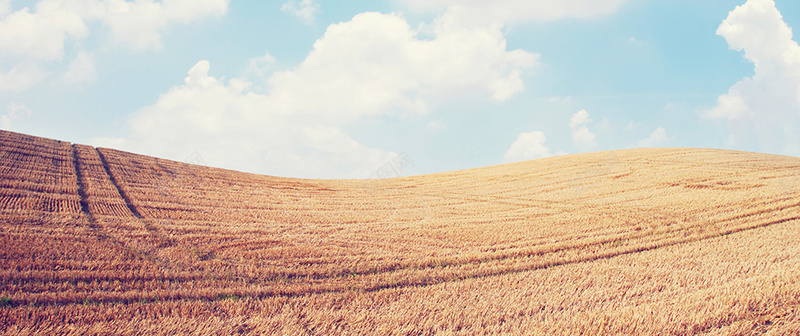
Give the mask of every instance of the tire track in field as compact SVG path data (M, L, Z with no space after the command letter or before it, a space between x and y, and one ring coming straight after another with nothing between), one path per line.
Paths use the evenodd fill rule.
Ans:
M334 289L325 289L325 283L317 288L304 293L294 294L290 291L283 293L274 293L266 296L280 295L285 296L294 296L334 292L359 291L370 292L388 289L411 287L423 287L442 283L459 281L472 278L483 278L543 269L604 259L688 243L717 238L745 231L763 228L774 225L800 220L800 215L786 218L754 223L747 223L722 230L693 236L681 237L676 237L620 247L609 251L601 251L582 256L557 260L542 260L518 266L513 266L492 271L479 271L479 273L471 273L451 274L447 277L428 276L404 281L399 283L379 283L362 287L352 284L344 283ZM380 272L364 275L378 277L405 269L400 269L386 272ZM601 246L607 243L605 242L585 246L585 248ZM484 262L455 264L449 266L463 266L469 264L480 264ZM430 269L416 268L415 271L426 272ZM524 258L528 256L504 258L507 259ZM323 280L333 280L338 278L327 278ZM676 230L675 232L686 231L684 230ZM456 273L459 269L453 269ZM755 216L759 214L751 214Z
M348 276L360 276L382 274L406 270L427 270L442 267L457 267L471 264L475 265L518 258L526 258L551 255L558 253L579 250L586 250L609 244L616 244L615 247L622 247L627 243L645 240L649 237L658 237L658 240L648 242L656 242L684 237L695 237L699 235L705 236L708 232L721 232L726 230L719 227L725 223L738 221L772 212L781 211L794 208L800 208L800 203L774 204L774 208L762 209L752 209L746 213L740 214L725 218L718 218L711 222L698 219L681 225L674 223L668 226L650 229L607 234L595 236L588 236L581 239L522 248L505 248L501 251L492 253L482 252L479 258L463 255L455 255L440 257L428 262L400 261L393 264L364 266L361 270L344 270L323 274L312 274L300 272L283 273L282 276L289 278L301 278L319 280L330 279ZM770 201L770 203L775 203L793 200L787 197ZM490 202L492 200L475 200ZM498 246L484 246L488 248Z
M80 197L81 210L84 214L88 216L91 222L94 223L95 221L92 214L89 210L88 200L86 192L86 187L84 181L85 178L82 171L80 167L77 145L72 144L73 160L75 172L77 180L78 190L77 190Z
M102 240L107 240L116 245L128 253L132 252L136 256L136 252L127 247L124 242L123 242L106 231L98 218L92 213L90 209L85 179L88 177L84 174L84 170L81 166L80 157L78 153L78 145L72 143L72 149L73 159L78 187L78 193L80 197L81 210L87 219L89 228Z
M519 249L482 257L474 260L457 260L458 256L453 257L453 261L437 261L426 264L409 265L393 267L377 266L380 270L339 274L346 277L350 275L365 276L387 274L407 270L426 271L437 268L484 264L494 262L551 255L561 252L588 250L610 244L619 243L613 251L602 251L573 260L542 260L531 263L532 267L523 267L512 272L524 271L541 268L538 264L543 263L547 266L553 266L613 257L619 255L649 250L657 248L719 237L734 233L800 219L797 215L773 221L759 222L748 222L744 224L715 230L703 233L702 229L710 224L717 226L730 222L757 216L768 212L784 210L791 208L800 207L799 203L778 208L765 210L718 220L713 223L699 221L691 225L674 228L636 232L628 234L617 234L599 237L589 243L585 240L571 242L566 244L546 245L523 249ZM656 240L626 245L624 243L648 238L649 237L663 237ZM338 276L323 276L315 279L332 279ZM502 271L495 275L507 273ZM685 233L696 233L689 235Z
M372 292L388 289L397 289L415 287L422 287L477 278L484 278L544 269L605 259L667 247L717 238L732 234L800 220L800 216L796 215L775 220L749 222L717 231L690 236L669 238L618 247L563 259L533 261L527 264L513 265L492 270L476 270L460 272L458 267L483 263L484 262L447 265L442 269L450 274L428 274L433 268L411 268L410 270L422 273L418 277L401 279L402 281L381 281L384 276L409 268L362 274L351 279L347 276L314 278L298 277L303 280L295 282L284 278L285 282L273 281L266 283L245 283L251 285L217 290L213 288L200 288L199 292L192 289L186 289L175 291L157 291L150 293L135 290L127 292L95 294L87 293L78 299L58 298L49 300L32 295L20 300L15 300L14 304L55 305L74 304L88 301L92 302L123 303L147 301L182 300L212 300L231 296L259 298L280 296L287 297L297 297L317 294L347 292L351 291ZM720 221L723 222L757 216L763 213L756 213L746 216L740 216ZM585 245L584 248L601 247L606 243ZM519 256L500 260L522 259L527 256ZM210 279L201 275L201 279ZM217 279L224 280L224 276Z
M109 180L134 216L136 221L142 226L151 239L148 243L156 245L151 249L144 250L132 247L125 247L130 249L140 256L151 262L158 264L170 271L177 271L182 272L186 270L186 265L166 257L158 255L158 250L175 247L177 244L175 239L164 234L157 226L161 220L155 219L145 218L134 203L131 197L122 186L116 176L113 172L106 156L99 148L94 148L102 164L104 172L108 176ZM181 249L187 253L197 254L201 260L209 258L209 254L198 253L197 249L185 248ZM134 241L142 241L141 237L127 237ZM208 279L208 274L202 276Z
M101 161L104 169L112 184L116 189L125 202L127 206L136 218L140 219L144 218L142 216L134 205L129 197L124 190L120 186L117 181L114 175L111 171L108 163L104 155L99 149L95 148L95 150Z
M113 230L120 222L126 220L101 211L96 214L92 213L89 198L91 191L87 189L86 178L92 178L103 182L99 183L110 183L110 190L115 190L117 195L111 196L117 199L122 199L130 213L126 217L139 223L151 237L155 239L161 247L173 245L173 241L159 232L150 223L146 222L119 185L104 156L97 148L73 144L73 155L81 193L81 200L86 206L84 213L88 216L92 230L102 239L109 240L119 247L122 252L130 254L133 259L144 260L161 266L170 271L179 268L171 262L158 257L151 249L143 249L136 242L143 242L134 235ZM80 161L79 146L83 149L82 154L87 156L84 162ZM92 158L99 160L99 164L95 165L91 163ZM105 278L105 275L100 275L99 278ZM97 198L92 202L98 202ZM93 155L97 155L96 159Z

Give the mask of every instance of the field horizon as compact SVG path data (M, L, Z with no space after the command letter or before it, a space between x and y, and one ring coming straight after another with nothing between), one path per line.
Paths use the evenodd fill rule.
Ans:
M705 335L796 334L800 329L800 172L800 157L704 148L644 148L574 154L501 165L389 179L307 179L270 176L202 166L0 130L0 331L4 334L255 334L300 335L338 334L417 335L530 334L622 334Z

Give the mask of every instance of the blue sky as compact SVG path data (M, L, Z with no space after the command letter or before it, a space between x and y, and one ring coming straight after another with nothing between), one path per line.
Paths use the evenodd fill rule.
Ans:
M218 0L189 1L55 0L28 1L0 0L0 128L29 134L256 173L311 178L358 178L431 173L582 152L640 147L712 147L800 156L800 50L790 28L800 26L800 2L783 0L689 1L646 0L494 1L417 0L359 1L287 0L253 2Z

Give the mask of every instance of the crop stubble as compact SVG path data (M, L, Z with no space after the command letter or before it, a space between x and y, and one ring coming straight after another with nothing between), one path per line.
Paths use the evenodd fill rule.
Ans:
M789 331L799 327L800 201L800 158L707 149L644 149L582 154L483 168L385 180L309 180L274 177L203 167L101 148L66 143L4 131L0 133L0 241L1 251L0 296L8 298L0 309L0 323L8 333L76 330L81 332L130 331L158 324L157 334L194 330L316 334L320 333L451 334L542 332L658 332L679 334Z

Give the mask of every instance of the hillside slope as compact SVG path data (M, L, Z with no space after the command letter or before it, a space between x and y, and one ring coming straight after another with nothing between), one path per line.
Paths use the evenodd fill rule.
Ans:
M314 180L273 177L192 165L112 150L0 131L0 330L7 334L195 333L448 335L548 333L744 334L768 332L784 335L800 329L800 158L712 149L639 149L571 155L491 167L383 180Z

